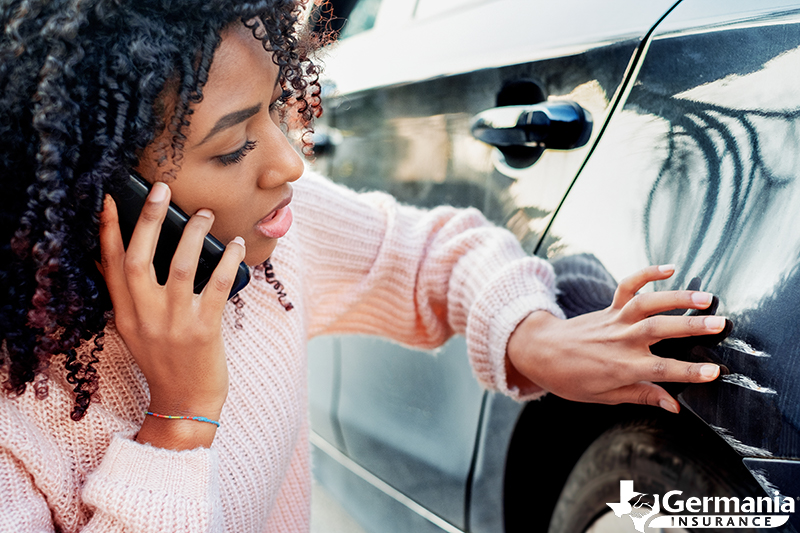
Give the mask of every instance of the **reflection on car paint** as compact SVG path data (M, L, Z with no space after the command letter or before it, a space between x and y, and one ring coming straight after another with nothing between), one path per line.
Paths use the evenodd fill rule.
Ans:
M688 272L701 276L709 283L726 285L763 267L763 258L756 260L739 245L742 238L757 239L764 231L772 231L774 214L775 209L795 190L792 173L783 174L767 162L766 149L792 154L800 141L796 122L800 114L800 108L784 111L757 109L737 109L674 97L667 98L641 89L630 99L644 111L659 109L669 125L666 134L667 154L645 206L645 245L651 254L663 256L682 254L683 268L675 281L679 286ZM656 219L662 220L665 213L670 213L672 223L683 226L665 239L662 224L650 224ZM731 264L738 264L736 269L726 268Z

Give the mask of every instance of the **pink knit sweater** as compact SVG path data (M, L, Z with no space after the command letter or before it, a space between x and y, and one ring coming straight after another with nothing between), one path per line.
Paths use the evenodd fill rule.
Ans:
M294 308L288 312L279 304L273 288L257 278L240 294L245 304L240 329L235 328L235 307L229 304L222 322L230 376L230 390L212 448L177 452L134 442L149 397L146 381L116 331L109 325L98 369L102 385L85 418L76 424L69 419L72 400L58 360L53 362L49 398L36 401L31 388L20 398L0 400L0 531L17 533L54 531L73 532L307 532L309 528L310 485L305 346L307 338L330 333L359 333L384 336L425 349L438 346L454 333L466 334L471 362L479 382L518 398L535 397L540 391L508 390L504 364L506 341L518 322L535 309L561 314L554 302L552 271L544 261L527 257L510 232L490 226L477 211L442 207L426 212L397 204L391 197L378 193L356 194L309 173L295 185L295 225L281 241L271 260Z

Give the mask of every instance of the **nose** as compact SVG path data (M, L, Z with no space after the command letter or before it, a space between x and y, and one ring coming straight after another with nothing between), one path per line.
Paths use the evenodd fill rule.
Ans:
M270 141L265 151L261 170L258 180L258 186L263 189L269 189L277 187L286 183L295 181L300 178L304 170L304 164L302 158L291 145L281 129L273 126L270 130Z

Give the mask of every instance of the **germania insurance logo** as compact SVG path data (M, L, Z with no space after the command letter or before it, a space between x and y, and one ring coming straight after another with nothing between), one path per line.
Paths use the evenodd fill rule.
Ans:
M678 490L669 491L661 497L656 494L650 495L634 491L632 480L621 480L620 485L620 501L615 503L607 503L618 518L628 514L637 531L644 533L646 525L652 528L670 528L689 527L694 529L713 528L774 528L785 524L795 509L794 499L777 495L773 497L695 497L683 498L683 492Z

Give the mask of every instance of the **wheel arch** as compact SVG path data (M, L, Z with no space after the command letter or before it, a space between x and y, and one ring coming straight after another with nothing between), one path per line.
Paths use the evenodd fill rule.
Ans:
M750 489L759 490L757 481L745 466L741 456L689 409L685 409L677 416L652 407L631 405L610 406L574 403L551 396L537 402L531 402L521 410L509 444L504 473L504 521L506 533L526 531L547 531L554 510L572 470L589 447L610 429L628 425L648 426L667 433L677 442L693 451L698 457L713 458L717 465L733 478L746 480ZM530 512L534 501L536 512Z

